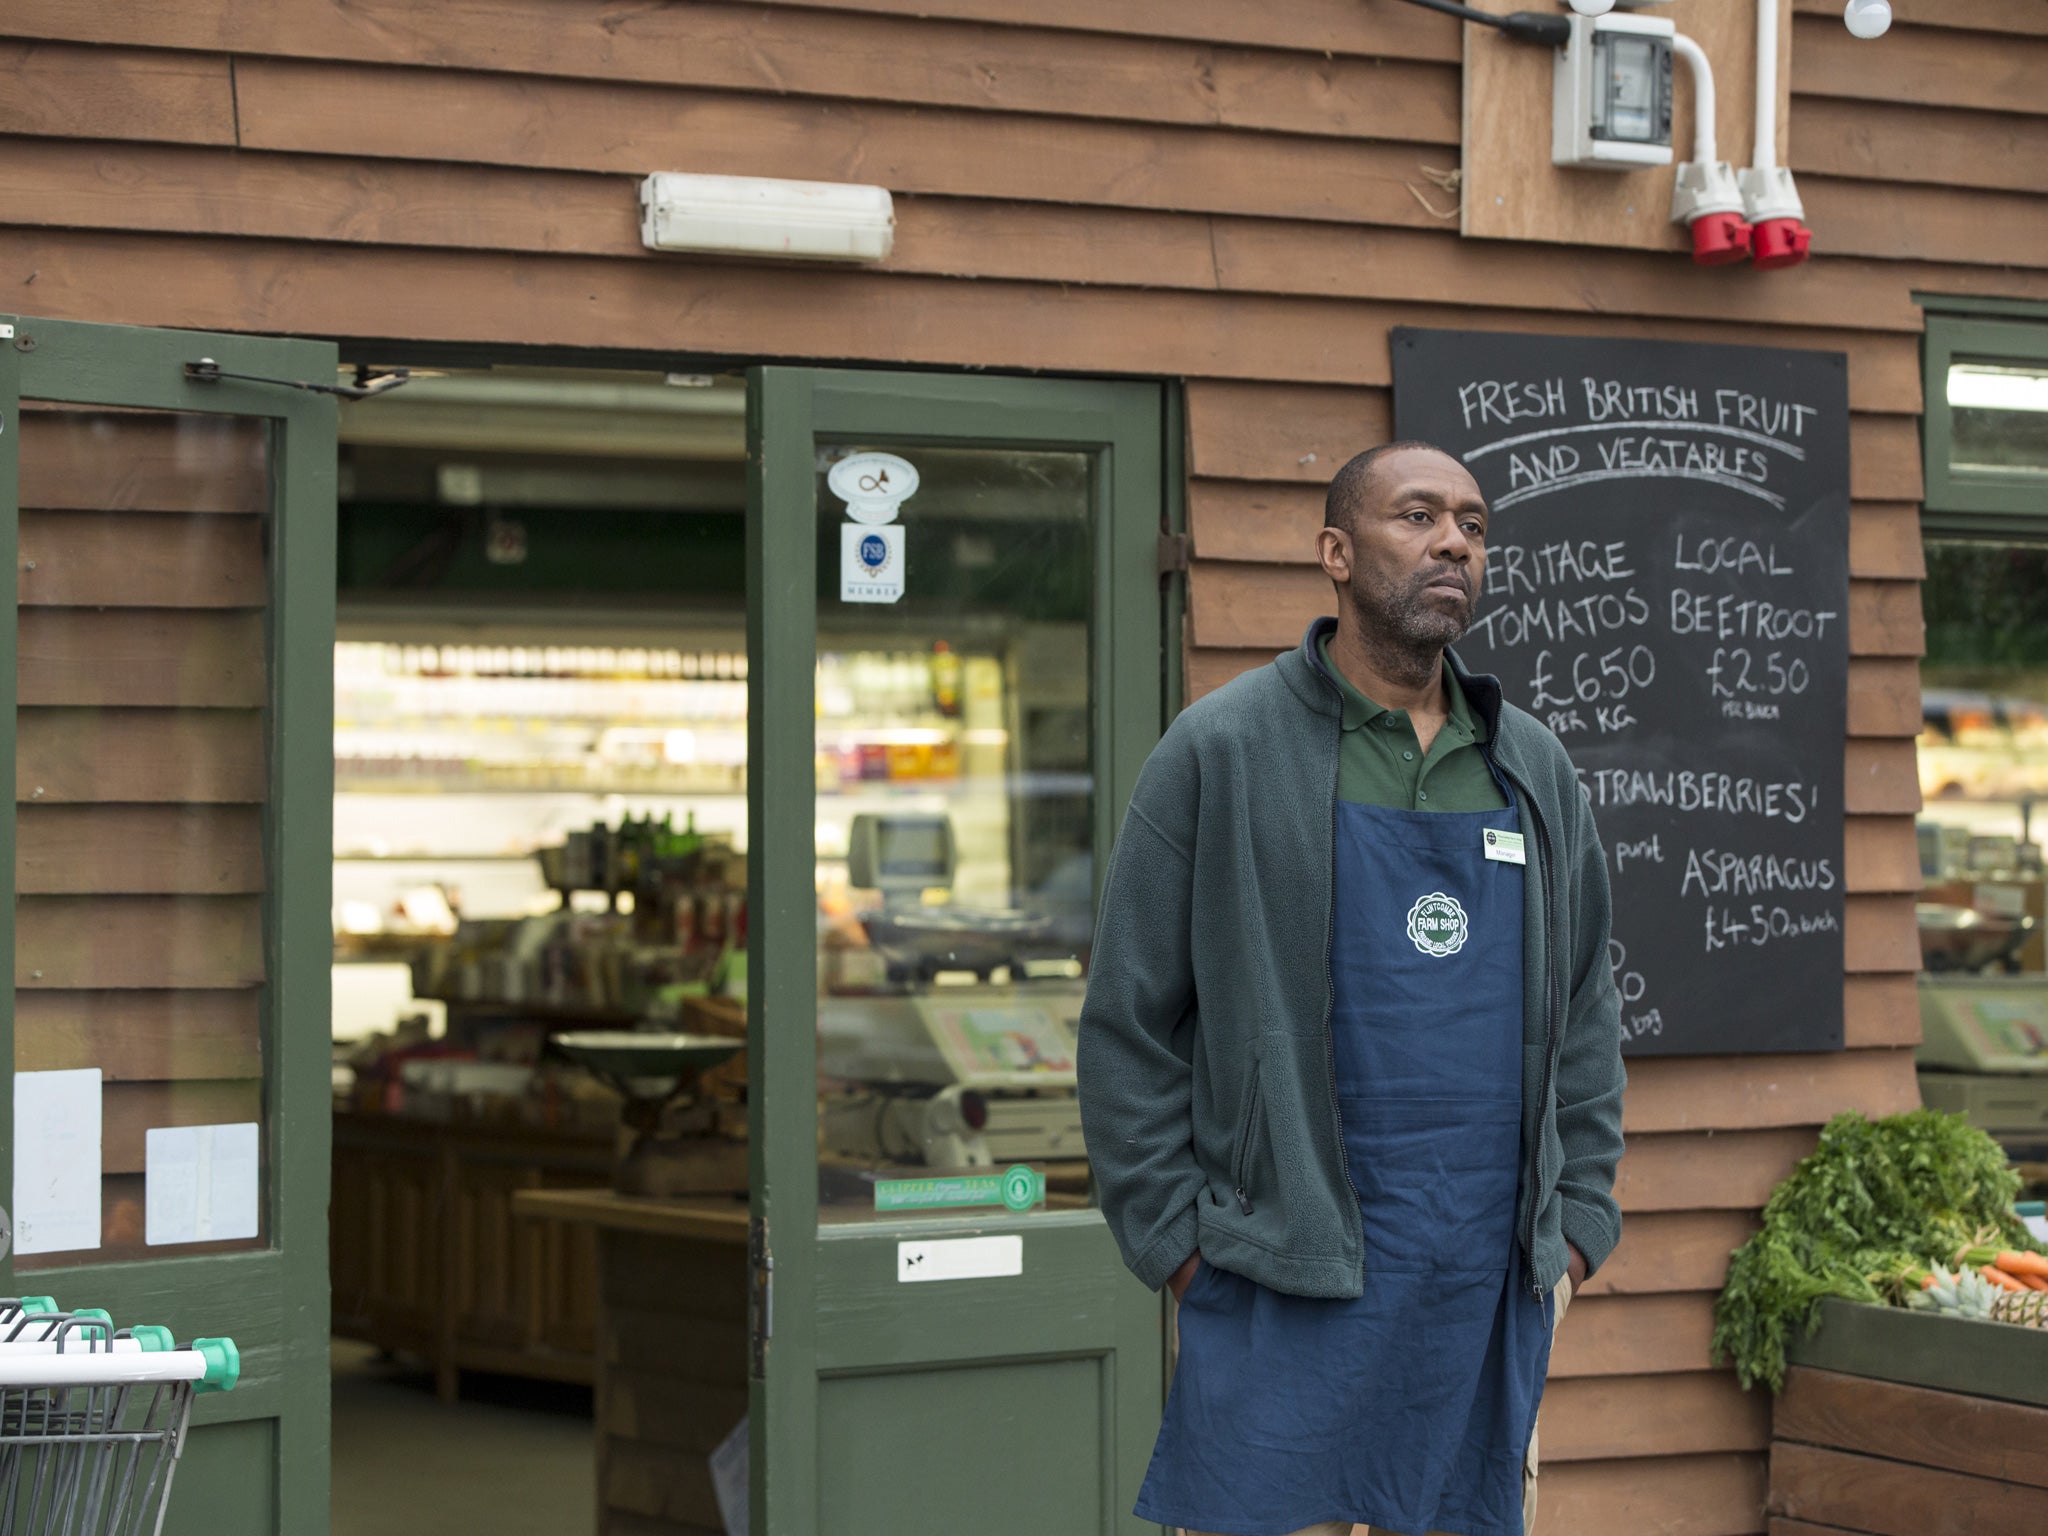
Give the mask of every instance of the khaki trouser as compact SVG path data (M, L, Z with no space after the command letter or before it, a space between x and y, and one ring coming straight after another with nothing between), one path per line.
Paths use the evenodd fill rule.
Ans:
M1523 1499L1525 1536L1532 1536L1536 1526L1538 1458L1538 1437L1533 1427L1525 1462L1523 1477ZM1372 1536L1367 1527L1355 1527L1348 1522L1335 1521L1321 1523L1298 1531L1292 1536ZM1558 1281L1553 1319L1553 1332L1562 1321L1571 1301L1573 1287L1568 1275ZM1182 1536L1218 1536L1218 1533L1187 1531Z

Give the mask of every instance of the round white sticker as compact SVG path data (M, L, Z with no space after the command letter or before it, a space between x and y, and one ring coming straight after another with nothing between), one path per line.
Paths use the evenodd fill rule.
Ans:
M1461 904L1452 896L1439 891L1420 896L1410 909L1405 929L1418 951L1441 959L1457 952L1464 946L1469 935L1468 917Z
M915 494L921 481L917 470L910 462L891 454L872 452L852 455L835 463L828 472L828 485L832 493L844 501L849 516L856 521L872 525L888 524L897 517L901 504Z

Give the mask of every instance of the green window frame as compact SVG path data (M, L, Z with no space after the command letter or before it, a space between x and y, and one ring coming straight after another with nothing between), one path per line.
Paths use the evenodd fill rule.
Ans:
M1923 353L1923 531L1930 536L2048 540L2048 483L1990 472L1958 470L1952 463L1953 415L1946 392L1950 367L1957 360L2038 364L2048 370L2048 305L1945 300L1920 294L1920 302L1928 308Z

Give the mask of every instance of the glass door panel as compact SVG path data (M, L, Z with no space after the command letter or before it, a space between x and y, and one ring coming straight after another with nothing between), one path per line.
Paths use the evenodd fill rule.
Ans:
M1089 1190L1072 1085L1075 1022L1089 962L1095 884L1133 780L1162 728L1163 608L1158 569L1166 427L1157 385L776 369L750 374L748 881L753 1513L756 1536L829 1530L851 1536L940 1529L965 1508L985 1536L1139 1532L1131 1507L1156 1425L1162 1387L1162 1304L1126 1273Z
M1094 896L1093 581L1096 536L1093 456L1081 452L989 447L909 447L889 456L911 466L918 486L887 524L863 522L832 482L843 465L886 461L872 443L824 446L817 471L818 642L816 723L821 1220L958 1211L979 1202L1014 1210L1085 1205L1089 1180L1074 1089L1075 1035L1092 933ZM877 601L858 546L881 540L883 561L901 561L901 595Z
M15 604L0 615L11 658L0 674L0 720L12 727L0 836L15 868L16 901L0 911L0 947L14 952L14 989L0 995L0 1058L13 1072L0 1104L0 1200L11 1208L13 1247L0 1250L0 1285L191 1337L232 1336L242 1355L239 1386L195 1401L165 1533L323 1531L327 1507L328 923L334 585L335 402L333 345L0 316L0 543L16 564Z
M16 1271L262 1246L264 1101L261 999L266 978L264 805L267 787L266 555L272 497L267 419L25 401L20 412L15 970Z

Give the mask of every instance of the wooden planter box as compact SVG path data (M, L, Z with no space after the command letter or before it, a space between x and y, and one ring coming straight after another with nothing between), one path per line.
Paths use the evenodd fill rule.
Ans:
M1774 1405L1769 1504L1771 1536L1978 1536L2048 1530L2048 1331L1959 1321L1909 1311L1828 1302L1819 1333L1794 1349L1785 1389Z

